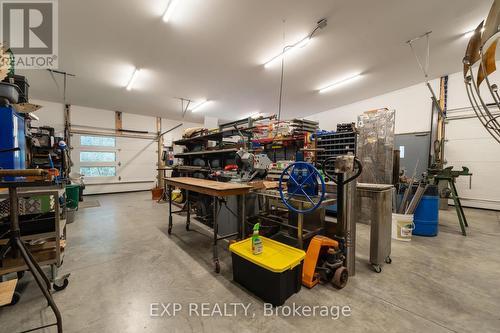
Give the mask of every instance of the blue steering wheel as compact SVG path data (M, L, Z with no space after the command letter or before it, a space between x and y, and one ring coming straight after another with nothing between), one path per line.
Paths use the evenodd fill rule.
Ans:
M296 213L303 214L311 213L319 207L325 198L326 189L326 185L320 172L315 167L308 163L304 162L295 162L284 169L280 176L278 189L280 194L281 199L287 208ZM317 196L312 196L305 191L305 186L309 185L308 181L312 179L312 183L319 185L317 180L319 177L321 188L321 192L318 201L313 200L319 197ZM307 209L300 209L293 206L290 200L295 196L305 197L312 206ZM288 176L289 181L293 182L296 187L295 192L285 194L283 186L284 176ZM308 174L304 179L298 179L294 172L296 168L298 169L307 170Z

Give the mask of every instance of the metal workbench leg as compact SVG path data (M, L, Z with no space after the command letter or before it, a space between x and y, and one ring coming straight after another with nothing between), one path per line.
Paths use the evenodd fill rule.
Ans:
M218 205L218 199L215 195L213 198L213 230L214 234L213 245L213 259L216 273L220 273L220 265L218 255L217 243L218 239L218 223L217 219Z
M63 333L62 324L62 318L59 310L52 297L50 293L44 286L43 280L45 280L48 278L43 273L39 275L40 267L36 261L32 261L29 256L23 242L22 242L20 238L16 239L17 246L25 262L32 274L37 284L42 292L48 303L54 313L56 320L57 329L58 333ZM42 278L41 280L40 275Z
M62 318L59 310L52 297L47 287L47 283L48 279L35 259L33 260L24 243L21 239L21 235L19 225L19 218L18 213L19 205L17 192L17 188L10 188L9 191L10 209L11 231L11 244L14 250L19 250L20 253L24 261L31 272L39 288L42 292L53 312L56 318L56 323L47 325L33 329L36 330L52 326L57 326L57 333L63 333L62 324Z
M244 194L242 195L241 196L241 218L240 237L238 238L243 239L244 239L246 235L245 236L246 218L246 195Z
M189 197L189 192L190 191L186 190L186 205L187 213L186 226L186 230L189 231L190 229L190 213L191 213Z
M35 265L35 267L38 271L38 272L44 281L47 287L47 291L49 291L50 293L51 288L49 279L47 277L39 265ZM30 249L25 248L26 253L32 262L36 262L36 260L33 256L29 250Z
M168 230L168 234L170 235L172 231L173 222L172 211L172 189L171 185L168 185L169 206L169 215Z
M297 235L298 245L300 249L303 249L303 226L304 214L300 213L297 213L298 222L297 225ZM299 204L299 210L303 210L303 205L301 201Z
M462 215L465 227L468 227L468 223L464 212L463 210L463 206L462 206L460 198L458 194L458 192L455 185L455 181L451 182L451 183L453 187L458 201L461 214Z
M465 227L467 226L467 225L461 204L456 187L453 181L449 181L450 187L451 187L451 191L454 202L455 207L459 220L460 227L462 232L463 236L467 236Z

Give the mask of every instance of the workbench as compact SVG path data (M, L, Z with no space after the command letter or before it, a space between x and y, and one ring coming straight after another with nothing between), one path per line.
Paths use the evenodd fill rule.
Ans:
M169 215L168 234L170 235L172 231L173 221L172 214L186 211L187 215L186 222L186 230L189 231L190 227L190 215L191 211L189 199L189 191L195 192L213 197L213 257L215 272L220 273L220 267L217 246L217 241L237 236L243 238L245 219L245 195L248 194L253 187L248 185L242 184L224 182L220 182L202 179L187 177L175 177L165 179L165 183L168 187L169 207ZM229 197L230 196L241 196L241 224L239 228L239 232L220 236L218 234L218 226L217 217L219 205L219 198ZM186 203L184 208L179 211L172 211L172 187L186 190Z
M318 209L324 211L320 216L319 226L314 227L314 230L308 230L304 228L304 213L297 213L297 225L292 225L291 223L287 223L283 217L277 215L279 209L271 209L270 201L281 202L281 197L279 191L275 190L262 190L255 193L264 199L264 209L256 216L253 218L264 220L271 223L279 225L285 228L296 230L296 244L288 244L303 249L305 241L323 232L325 227L324 209L328 206L335 204L338 201L334 195L325 193L325 197ZM311 205L311 204L306 197L294 196L288 200L296 207L301 210ZM283 192L286 197L288 192Z

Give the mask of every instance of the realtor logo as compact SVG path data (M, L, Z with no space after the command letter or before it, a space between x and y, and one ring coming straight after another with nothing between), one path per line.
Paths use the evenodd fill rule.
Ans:
M1 31L0 34L5 45L13 52L15 59L15 69L36 69L57 68L58 38L58 21L57 0L34 0L30 1L0 0L1 22L0 27Z

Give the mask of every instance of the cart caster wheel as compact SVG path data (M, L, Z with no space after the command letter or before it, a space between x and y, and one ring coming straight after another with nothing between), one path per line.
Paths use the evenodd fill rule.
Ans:
M392 263L392 259L389 255L385 260L386 264L391 264Z
M24 271L19 271L21 272L17 272L17 279L20 280L24 277L25 273Z
M15 291L12 297L12 299L10 303L7 305L12 306L18 303L21 298L21 294L19 292Z
M172 227L168 227L168 235L171 235L172 231Z
M341 289L345 287L348 281L349 274L347 268L343 267L339 267L335 272L332 281L333 286L337 288L337 289Z
M190 231L190 226L188 225L186 225L186 231Z
M56 284L58 283L53 283L53 288L57 293L57 291L61 291L65 289L69 284L69 280L66 278L64 278L62 284L63 285Z
M219 274L220 272L220 265L218 261L216 262L215 263L215 273Z
M382 269L380 265L372 265L372 267L376 273L381 273L382 271Z

